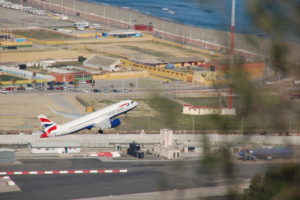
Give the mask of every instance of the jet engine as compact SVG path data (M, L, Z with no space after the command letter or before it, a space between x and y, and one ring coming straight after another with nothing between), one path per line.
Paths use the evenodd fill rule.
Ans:
M121 124L121 120L118 118L117 118L111 121L111 128L113 128L119 126Z

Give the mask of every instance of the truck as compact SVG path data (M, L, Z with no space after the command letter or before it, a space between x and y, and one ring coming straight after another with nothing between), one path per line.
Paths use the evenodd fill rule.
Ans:
M127 150L127 154L137 158L142 159L144 158L144 151L143 153L140 149L140 145L134 142L129 144L129 148Z
M294 155L294 151L292 148L288 147L279 147L275 148L260 148L248 149L244 149L237 153L240 159L249 160L263 159L282 158L291 157Z

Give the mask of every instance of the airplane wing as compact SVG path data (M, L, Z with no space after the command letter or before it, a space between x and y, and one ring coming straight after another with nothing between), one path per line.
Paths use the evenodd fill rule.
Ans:
M50 108L53 113L58 114L71 119L76 119L81 117L85 115L86 114L78 114L72 113L60 112L55 110L51 108Z
M102 130L104 130L108 128L111 128L111 122L109 118L108 118L106 119L105 119L95 124L94 127L98 127Z

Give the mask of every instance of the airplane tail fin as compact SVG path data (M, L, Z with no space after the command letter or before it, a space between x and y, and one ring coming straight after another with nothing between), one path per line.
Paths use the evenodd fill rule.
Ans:
M54 122L50 120L45 116L43 115L39 115L38 118L40 122L43 129L44 129L43 134L39 137L49 137L49 135L50 135L52 131L54 131L58 129L58 125Z
M50 120L44 115L39 115L38 118L40 122L43 129L45 129L50 126L55 125L56 125L56 123Z

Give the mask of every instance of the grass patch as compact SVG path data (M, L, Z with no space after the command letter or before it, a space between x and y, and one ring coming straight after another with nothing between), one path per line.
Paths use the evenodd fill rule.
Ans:
M144 43L155 44L153 45L164 46L170 48L175 48L186 53L199 54L199 52L189 49L185 48L181 46L174 45L166 43L158 42L160 41L150 41L152 42L147 41Z
M14 76L8 75L0 75L0 81L12 81L10 80L14 81L23 80L28 80L26 79Z
M21 35L25 37L41 40L62 40L71 39L74 37L72 36L71 36L59 33L42 30L16 30L12 33L16 34Z
M126 125L127 129L140 130L142 129L147 130L158 130L164 128L168 128L176 130L224 130L231 130L238 129L240 121L234 116L220 116L214 115L200 116L182 115L182 106L168 99L160 98L154 98L152 99L144 99L143 101L147 103L151 107L157 111L161 115L153 117L131 117L125 120Z
M107 104L113 104L119 101L104 100L99 100L101 101L97 101L100 103Z
M172 57L172 55L164 52L156 51L148 49L138 47L134 46L122 45L122 47L128 49L140 52L141 53L150 55L158 57Z
M264 131L278 130L280 133L283 130L288 130L290 125L293 129L300 129L300 116L296 115L289 115L290 111L282 112L280 109L277 113L278 105L278 99L274 97L267 100L267 107L262 110L261 109L248 111L246 116L243 112L243 101L237 97L233 100L234 106L237 110L237 116L206 115L200 116L195 115L195 116L182 114L182 106L168 99L153 96L153 98L147 99L133 99L139 103L139 105L136 109L128 113L128 118L122 117L122 126L116 128L122 130L158 130L164 128L169 128L174 130L203 131L209 130L230 131L234 130L255 131L261 132ZM192 104L201 106L212 106L212 104L208 101L214 98L184 98L184 100ZM111 105L119 100L97 100L97 102L102 103L106 106ZM300 102L294 101L292 103L296 108ZM218 103L218 98L215 98L215 103ZM154 114L150 116L150 110ZM271 111L276 111L276 115ZM151 109L145 108L149 106ZM207 103L206 105L202 104Z

